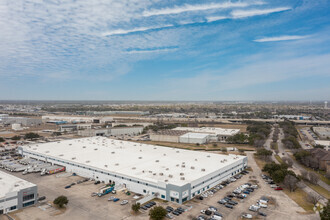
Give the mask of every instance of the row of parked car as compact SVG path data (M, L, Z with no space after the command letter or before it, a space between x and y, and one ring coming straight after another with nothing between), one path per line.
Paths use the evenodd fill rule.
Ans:
M263 197L260 198L256 203L256 204L251 205L249 208L250 211L257 212L259 216L260 215L266 217L267 215L267 214L261 211L260 212L261 208L267 208L268 206L269 199L268 198L263 196ZM241 217L244 218L250 219L253 218L252 214L244 213L243 213Z
M140 207L141 209L146 210L154 206L155 204L156 206L156 202L152 201L151 201L146 204Z
M204 215L200 215L196 218L199 220L207 220L205 219L212 220L219 220L223 219L223 215L219 212L217 208L213 206L209 206L206 210L201 210L201 213ZM236 181L242 177L242 176L247 174L250 172L246 171L242 171L241 173L225 181L206 192L204 193L211 192L207 194L213 194L219 190L224 188L225 187L229 184ZM239 203L231 199L234 197L238 197L233 193L218 201L218 203L223 205L228 208L232 208ZM206 197L201 195L202 196L198 199L202 199L201 200ZM246 195L242 195L244 196L238 198L242 198L241 199L246 197ZM210 216L211 217L206 217L206 216Z
M173 213L171 214L178 216L186 211L187 211L187 210L181 207L179 207L176 209L172 208L174 207L168 206L166 208L167 213L168 212L166 216L166 217L171 219L174 217L169 213Z
M274 188L274 190L283 190L283 188L275 184L275 183L272 178L264 174L260 175L262 176L262 180L263 178L265 182L269 184L271 188Z

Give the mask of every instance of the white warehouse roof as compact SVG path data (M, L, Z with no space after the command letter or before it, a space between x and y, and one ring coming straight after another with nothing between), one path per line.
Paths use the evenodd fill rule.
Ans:
M81 164L117 174L157 183L169 183L177 185L183 185L215 172L222 168L240 160L246 156L227 155L179 149L132 142L116 140L103 137L90 137L85 138L38 144L27 146L23 146L23 150L47 156L69 161L72 163Z
M187 133L183 135L180 136L181 139L181 137L184 138L189 138L200 139L209 138L207 137L211 135L207 133L196 133L190 132L188 133Z
M6 196L8 193L15 192L19 191L23 189L36 186L35 184L29 182L14 176L6 173L2 171L0 171L0 199Z
M174 130L180 130L193 132L202 133L207 133L219 135L226 136L232 136L239 133L240 131L240 129L228 129L213 127L200 127L202 128L196 127L178 127L173 129Z

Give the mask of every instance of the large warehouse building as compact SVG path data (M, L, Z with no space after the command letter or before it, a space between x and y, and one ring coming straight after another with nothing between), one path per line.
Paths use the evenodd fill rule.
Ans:
M241 171L247 167L247 157L234 155L225 155L212 153L200 152L186 150L117 140L101 137L85 138L46 143L42 144L36 144L19 147L19 153L25 156L30 157L65 166L68 172L74 172L81 176L95 179L106 182L115 181L117 187L122 186L133 192L145 195L156 195L162 199L179 203L186 201L227 179Z
M23 208L28 206L33 205L37 202L37 186L34 184L1 171L0 172L0 215Z

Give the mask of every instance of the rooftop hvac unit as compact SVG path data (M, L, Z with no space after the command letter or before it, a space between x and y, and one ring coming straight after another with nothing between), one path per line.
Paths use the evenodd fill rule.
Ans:
M115 152L111 152L111 154L115 154Z
M158 149L156 147L152 149Z
M177 164L176 167L179 167L179 164Z
M176 153L179 153L181 151L176 151Z
M116 163L115 166L118 166L119 164L120 163Z
M210 155L207 155L207 157L210 157Z
M191 169L195 169L195 167L193 166L191 166Z
M180 167L185 168L185 165L184 164Z
M142 169L142 173L145 173L144 169L143 171Z
M168 182L167 178L165 181L166 182Z
M203 168L202 167L201 171L205 172L205 169Z
M108 167L108 165L105 165L103 166Z
M184 180L185 180L185 177L182 177L179 179Z
M86 163L89 163L91 161L86 161Z
M93 150L98 150L98 148L96 148Z
M153 175L156 175L156 173L153 173Z
M72 160L75 160L76 158L77 157L72 157Z
M163 154L163 156L166 156L166 154Z
M159 162L159 160L157 160L154 162Z
M37 148L33 148L33 150L37 150Z
M142 152L141 148L140 151L141 152Z
M138 159L142 159L142 157L138 157Z
M163 173L159 173L160 176L163 176Z
M71 146L73 144L68 144Z
M198 161L197 157L195 160L196 161Z
M132 170L135 170L136 168L137 167L132 167Z
M58 155L61 156L65 156L62 154Z
M173 174L172 176L170 173L169 178L173 178Z
M44 153L49 153L49 151L47 151Z
M180 176L183 176L184 174L185 173L180 173Z
M169 168L166 168L166 170L169 170Z
M83 148L86 148L86 146L83 146Z
M149 171L149 173L152 173L152 171Z

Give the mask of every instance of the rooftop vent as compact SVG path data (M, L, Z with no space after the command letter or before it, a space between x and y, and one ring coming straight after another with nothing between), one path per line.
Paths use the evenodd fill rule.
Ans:
M119 164L120 163L116 163L115 166L118 166Z
M72 160L75 160L76 158L77 157L72 157Z
M152 173L152 171L149 171L149 173Z
M205 169L203 168L202 167L201 171L205 172Z
M159 173L160 177L161 176L165 175L163 173Z
M90 161L86 161L86 163L90 163Z
M181 151L176 151L176 153L179 153Z
M159 160L157 160L154 162L159 162Z
M197 157L195 160L196 161L198 161Z
M111 152L111 154L115 154L115 152Z
M132 167L132 170L135 170L136 168L137 167Z
M103 166L108 167L108 165L105 165Z
M210 157L210 155L207 155L207 157Z
M73 144L68 144L71 146Z
M165 181L166 182L168 182L167 178Z
M166 154L163 154L163 156L166 156Z
M86 148L86 146L83 146L83 148Z
M172 176L170 173L169 178L173 178L173 174Z
M181 165L182 168L186 168L185 167L184 163L183 165Z
M179 167L179 164L177 164L176 167Z
M142 159L142 157L138 157L138 159Z
M96 148L93 150L98 150L98 148Z
M153 173L154 177L156 174L157 173Z
M180 173L180 176L183 176L184 174L185 173Z
M180 180L185 180L185 177L181 177Z
M191 169L195 169L195 167L193 166L191 166Z
M153 149L157 149L155 146Z
M62 154L58 155L61 156L65 156Z

